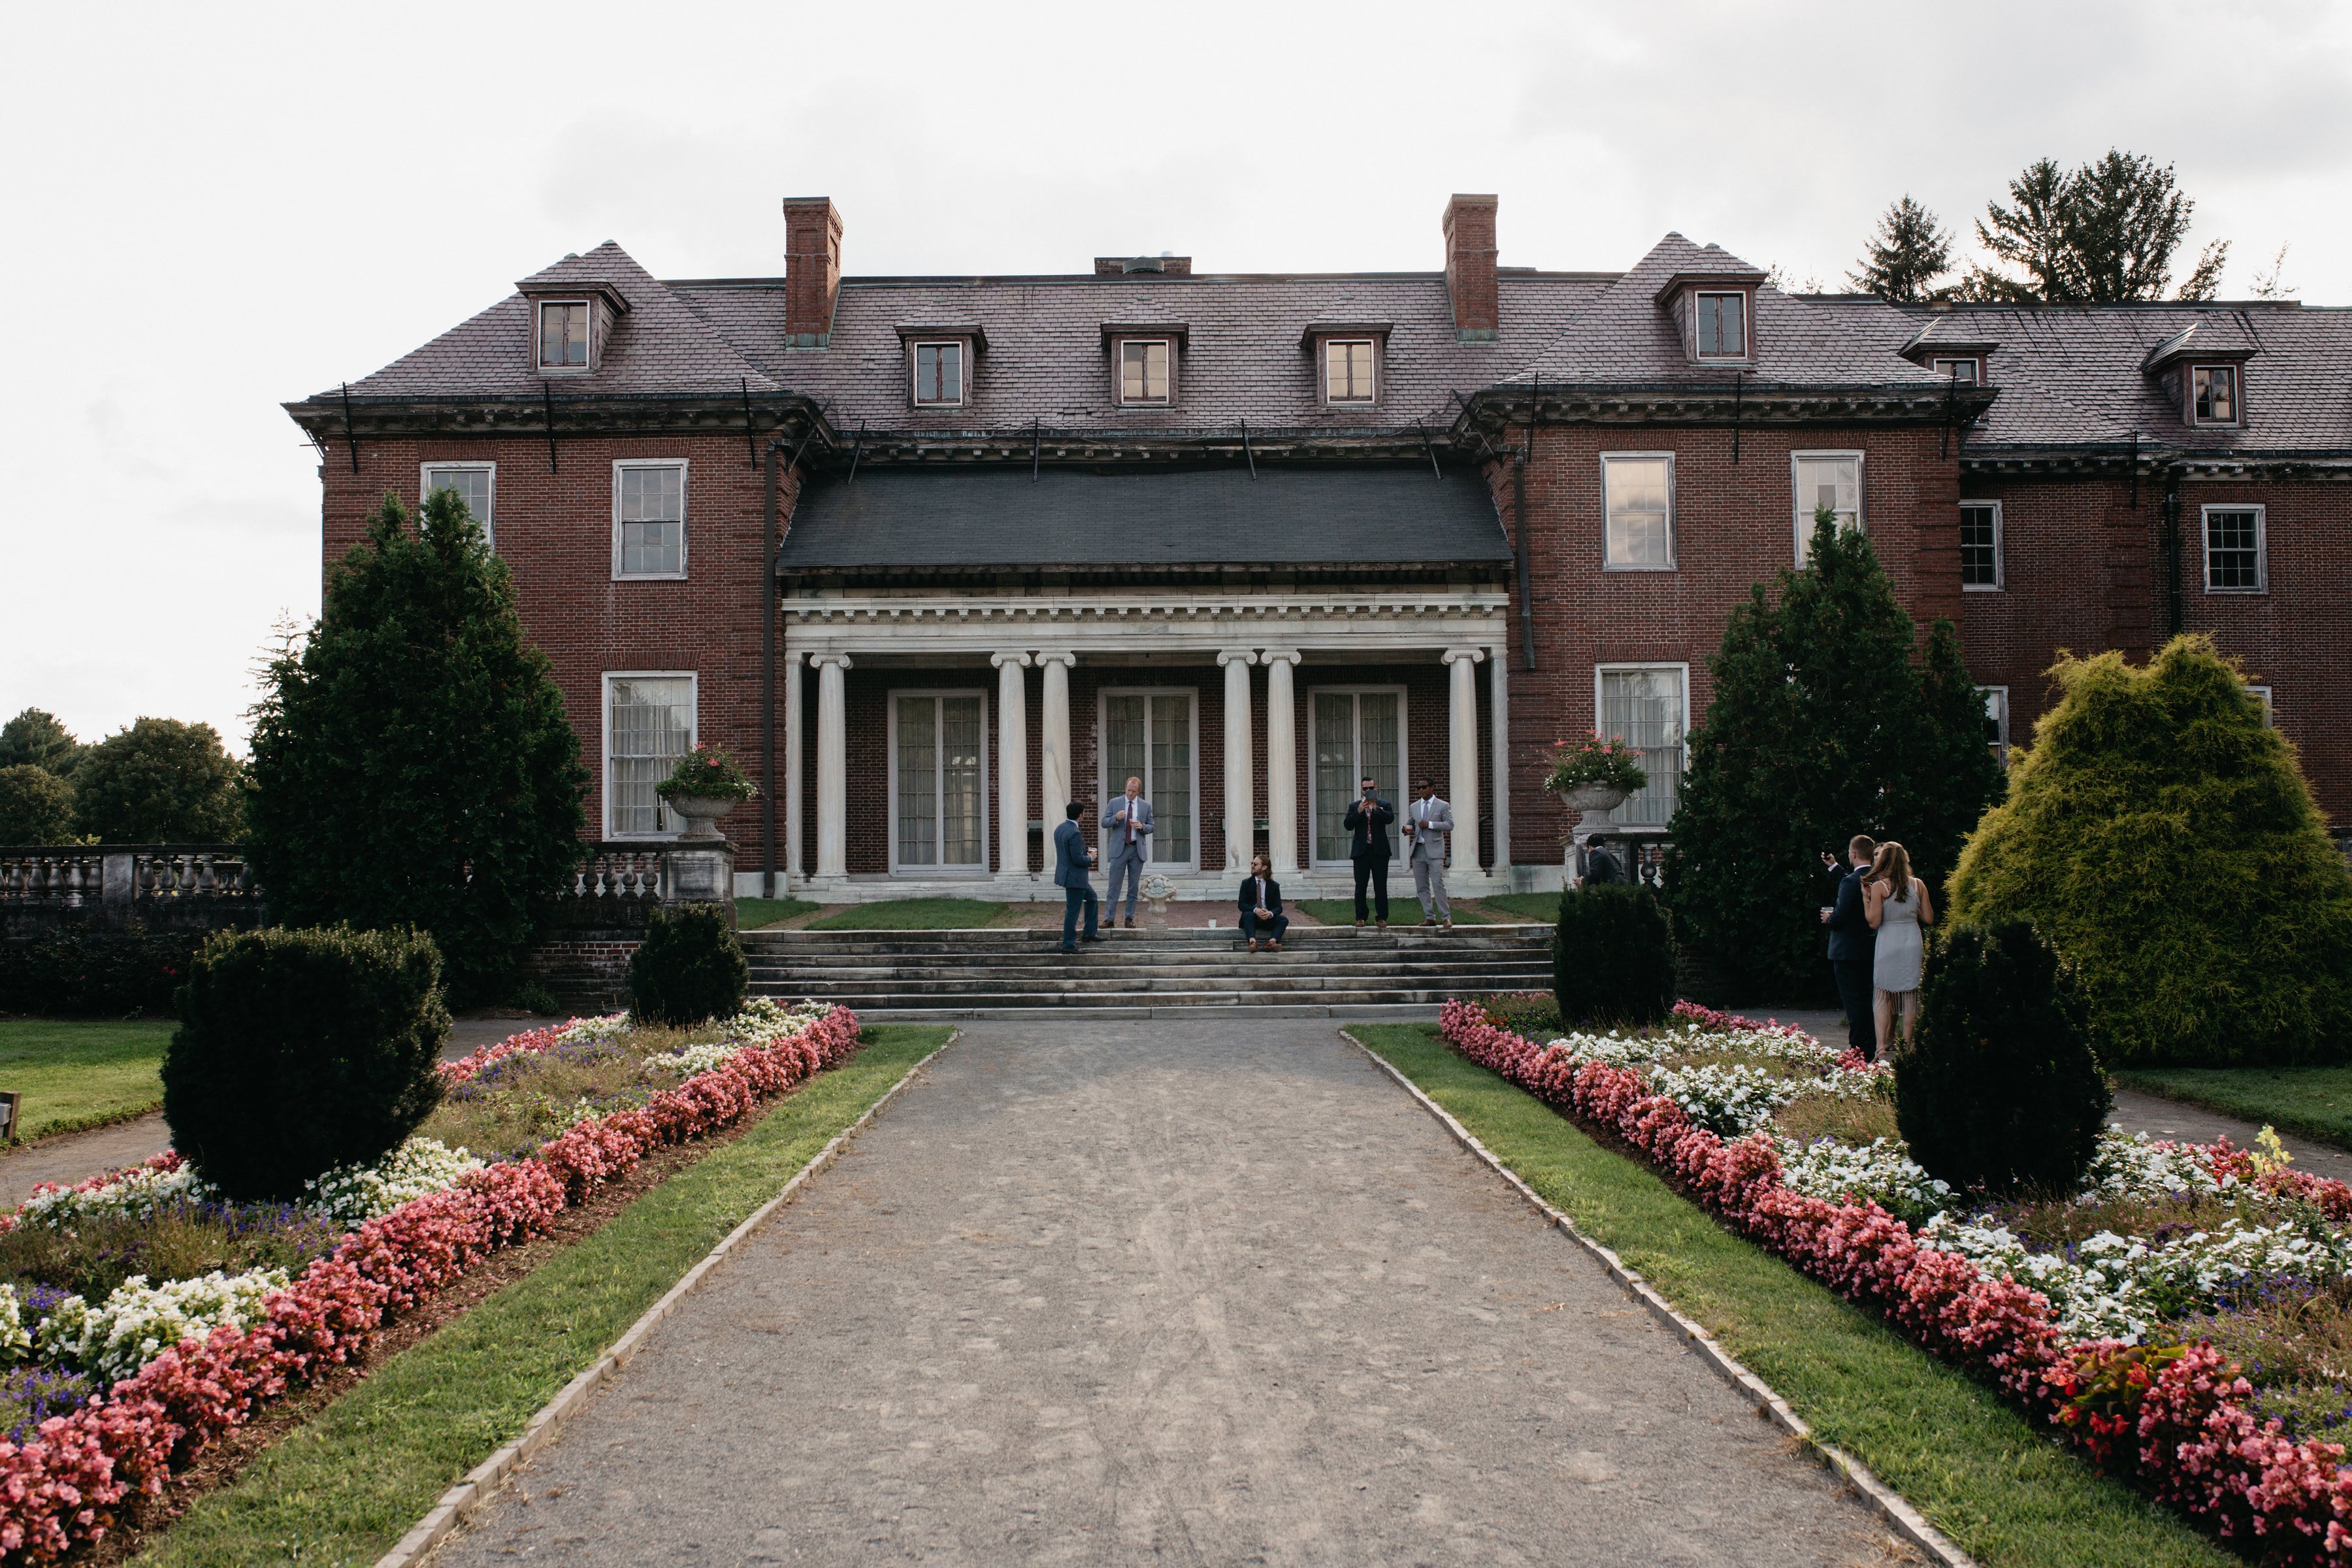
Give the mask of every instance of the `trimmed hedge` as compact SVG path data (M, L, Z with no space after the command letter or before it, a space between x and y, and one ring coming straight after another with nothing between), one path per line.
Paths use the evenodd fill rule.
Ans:
M648 922L644 941L631 960L629 984L633 1018L686 1026L740 1012L748 989L748 965L733 931L719 906L697 904L655 910Z
M1569 1026L1590 1022L1639 1027L1663 1023L1674 1005L1677 975L1674 944L1666 916L1650 889L1641 885L1614 884L1577 888L1562 893L1554 942L1555 991L1561 1020Z
M0 942L0 1012L51 1017L121 1017L139 1015L170 1016L178 988L184 983L202 935L189 932L150 932L137 928L110 931L57 930L28 940Z

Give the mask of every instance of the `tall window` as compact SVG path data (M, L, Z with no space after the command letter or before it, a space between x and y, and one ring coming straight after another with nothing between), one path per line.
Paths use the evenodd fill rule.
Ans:
M1313 822L1314 858L1318 862L1347 863L1352 837L1344 821L1346 811L1360 798L1360 779L1368 775L1375 779L1381 796L1400 809L1404 796L1404 698L1402 690L1318 690L1313 693L1314 759ZM1400 839L1392 824L1389 832L1393 854Z
M621 577L683 577L686 574L685 506L686 467L682 464L616 465L614 574Z
M2004 769L2009 761L2009 730L2008 689L2004 687L1982 688L1985 708L1985 741L1993 757Z
M1106 802L1123 792L1125 779L1135 776L1142 780L1143 796L1152 806L1154 828L1148 851L1152 863L1189 869L1196 865L1195 694L1188 690L1170 691L1107 691L1102 698L1103 775L1099 795Z
M612 675L607 677L606 769L607 835L616 838L676 833L681 825L654 790L694 743L696 693L694 678L688 675Z
M1171 341L1163 339L1121 341L1119 347L1120 402L1127 405L1168 404L1171 400Z
M1673 564L1671 531L1672 456L1652 455L1604 455L1602 459L1606 520L1606 566L1612 568L1661 568Z
M1862 496L1863 454L1856 452L1836 453L1798 453L1792 455L1792 484L1797 565L1808 563L1817 509L1825 505L1832 510L1841 529L1859 528L1863 522Z
M963 401L962 343L959 342L921 342L915 345L915 403L927 405L959 405Z
M1672 818L1677 803L1679 778L1685 765L1685 672L1679 665L1640 668L1601 668L1598 672L1599 732L1639 747L1647 781L1643 788L1612 813L1612 822L1632 826L1664 826Z
M894 696L892 752L895 822L893 869L984 871L986 865L985 817L984 696L979 692L900 693Z
M585 368L589 362L590 329L590 309L586 302L543 302L540 308L540 367L543 369Z
M2238 422L2237 368L2230 365L2195 367L2191 372L2195 416L2197 424L2233 425Z
M424 468L421 489L425 497L442 489L453 490L485 532L486 539L494 542L492 511L494 467L488 463L448 466L427 465Z
M1369 404L1374 401L1374 343L1368 340L1329 340L1324 343L1327 401L1332 404Z
M1964 502L1960 508L1961 580L1964 590L1990 591L2004 586L2000 502L1995 501Z
M1744 358L1748 353L1745 321L1745 294L1741 292L1699 293L1696 296L1696 353L1699 357Z
M2203 510L2206 549L2206 587L2209 592L2259 593L2266 590L2266 566L2264 542L2264 507L2207 506Z

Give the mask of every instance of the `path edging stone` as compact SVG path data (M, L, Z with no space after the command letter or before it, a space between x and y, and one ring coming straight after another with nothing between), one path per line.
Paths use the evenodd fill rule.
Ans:
M913 1065L852 1124L829 1141L775 1195L759 1207L711 1249L588 1367L580 1373L531 1417L517 1438L500 1447L446 1491L432 1509L377 1562L374 1568L416 1568L443 1540L500 1489L520 1464L550 1441L559 1425L584 1405L589 1396L630 1360L646 1339L730 1252L833 1163L838 1154L923 1068L962 1036L960 1029Z
M1680 1312L1612 1250L1582 1233L1567 1215L1548 1202L1463 1124L1391 1063L1346 1028L1338 1032L1404 1089L1461 1144L1501 1177L1556 1226L1598 1259L1615 1280L1671 1331L1682 1337L1708 1366L1757 1406L1759 1414L1790 1434L1844 1479L1893 1529L1947 1568L1978 1568L1975 1561L1856 1458L1818 1437L1777 1392L1729 1353L1700 1323Z

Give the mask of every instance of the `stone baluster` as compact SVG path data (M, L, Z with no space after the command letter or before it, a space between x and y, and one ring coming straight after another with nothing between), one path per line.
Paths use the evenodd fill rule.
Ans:
M210 897L216 893L217 886L214 864L215 857L207 852L194 857L195 862L196 893L198 897Z

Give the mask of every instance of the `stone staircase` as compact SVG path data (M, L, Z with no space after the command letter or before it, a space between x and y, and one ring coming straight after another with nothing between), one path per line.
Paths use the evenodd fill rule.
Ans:
M1425 1016L1448 996L1551 988L1549 925L1460 926L1446 934L1416 926L1360 933L1349 927L1293 927L1280 954L1248 953L1233 928L1105 931L1102 942L1062 954L1058 930L983 929L922 931L753 931L741 934L753 994L833 1001L884 1021L913 1021L1031 1016L1045 1008L1084 1008L1091 1016L1138 1018L1213 1011L1227 1016Z

